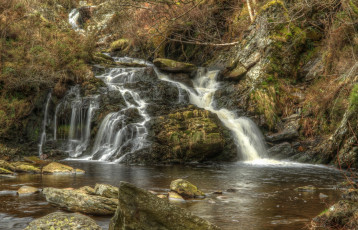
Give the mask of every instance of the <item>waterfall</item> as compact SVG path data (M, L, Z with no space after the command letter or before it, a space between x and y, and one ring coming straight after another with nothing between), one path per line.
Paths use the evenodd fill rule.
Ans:
M226 109L216 109L214 106L214 95L220 84L216 81L219 71L208 71L203 68L199 69L193 83L194 89L192 89L179 82L174 81L168 78L168 76L162 73L158 69L154 68L159 78L166 81L172 82L182 89L187 91L190 96L190 103L210 111L218 115L219 118L226 127L231 130L238 148L238 153L247 161L253 161L265 157L267 154L263 136L255 123L248 118L244 117L237 117L235 113Z
M53 126L54 132L54 140L60 139L65 140L66 145L63 149L68 152L71 157L77 157L83 154L84 151L86 151L90 143L91 131L91 125L93 116L95 111L99 108L98 95L93 96L89 97L82 97L80 91L80 86L76 86L71 88L64 98L56 107L54 118L54 122ZM60 137L58 137L58 133L60 130ZM62 130L58 128L59 124ZM68 116L69 113L72 116Z
M150 119L149 115L146 112L146 102L140 98L139 94L130 89L126 88L126 84L131 84L136 82L136 72L143 70L143 68L111 68L108 72L96 77L103 80L110 91L118 91L122 96L126 106L119 111L108 114L104 119L101 124L94 143L91 156L87 159L93 160L122 162L127 155L139 150L147 145L146 139L148 132L145 125ZM131 112L138 113L138 121L132 121L133 118Z
M45 108L44 115L44 117L42 125L42 131L40 139L39 148L39 155L40 157L43 153L43 146L46 141L46 130L48 119L48 110L50 102L52 95L52 93L50 92L47 97Z
M80 13L78 9L74 9L70 12L69 17L69 23L75 31L80 32L84 32L84 30L80 28L79 24L78 26L78 22L80 15Z

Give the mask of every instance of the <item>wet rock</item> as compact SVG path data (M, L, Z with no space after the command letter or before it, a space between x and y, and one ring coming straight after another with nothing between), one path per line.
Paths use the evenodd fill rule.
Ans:
M15 166L14 166L10 163L6 161L2 160L0 160L0 168L1 168L11 171L15 171Z
M288 141L292 140L296 138L298 138L299 135L296 129L286 129L282 131L282 132L271 135L266 137L266 140L270 142L277 142Z
M168 198L170 202L185 202L184 198L182 196L175 192L169 192L168 194Z
M199 190L198 189L195 185L192 184L188 181L182 179L178 179L173 181L172 180L170 187L171 190L186 198L205 197L205 194Z
M84 230L82 229L91 230L101 230L102 228L96 224L94 220L84 215L77 213L71 213L55 212L35 220L30 223L24 230L53 230L57 229L66 230Z
M218 195L222 195L223 193L223 192L219 190L214 192L213 193L213 194Z
M168 74L169 79L179 82L191 88L193 88L193 83L191 79L189 74L181 73L172 73Z
M52 204L68 210L74 212L78 212L95 215L112 215L115 211L118 204L118 200L116 199L107 198L99 196L88 195L84 191L74 190L68 190L52 188L44 188L43 193L45 196L47 201Z
M229 189L228 189L225 191L231 193L235 193L239 190L231 188Z
M15 172L26 173L34 173L36 174L41 173L41 169L40 168L28 163L24 162L16 162L12 164L15 166Z
M160 69L161 70L174 73L191 73L195 71L196 71L197 67L195 65L188 63L179 62L172 60L168 59L158 58L153 61L154 65Z
M0 168L0 174L4 174L8 175L13 174L13 172L9 170L2 168Z
M279 159L286 159L293 155L295 153L293 149L289 143L287 142L285 142L274 146L268 150L268 155L270 158Z
M79 169L75 169L69 166L55 162L53 162L49 164L42 169L42 173L47 174L81 174L85 173L84 171Z
M317 188L311 185L307 185L309 186L304 186L296 188L295 190L301 192L313 192L317 190Z
M19 189L18 189L17 193L20 195L24 195L33 194L39 192L39 189L34 187L28 186L23 186Z
M36 156L31 156L29 157L24 157L24 161L25 161L32 164L40 166L43 166L49 164L50 162L42 160Z
M109 228L111 230L128 230L132 229L145 230L163 229L180 230L184 229L193 230L206 230L221 229L216 226L201 218L196 216L181 208L171 204L166 199L161 199L147 191L136 187L135 186L125 182L121 182L119 188L119 205L115 215L112 219Z
M153 118L148 123L148 129L150 132L148 138L153 144L150 148L138 153L129 160L140 163L151 163L155 162L168 163L177 163L200 162L212 160L223 161L231 161L236 160L238 156L237 152L237 148L229 130L223 125L216 115L206 110L193 107L189 107L185 109L174 110L169 114Z
M94 190L95 190L95 194L101 196L109 198L112 198L117 199L118 197L118 188L110 185L104 184L96 184Z

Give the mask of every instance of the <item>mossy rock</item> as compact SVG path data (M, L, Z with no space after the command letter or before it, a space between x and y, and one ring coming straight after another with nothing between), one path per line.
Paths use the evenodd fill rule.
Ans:
M12 164L15 166L15 172L26 173L34 173L36 174L41 173L41 169L40 168L28 163L24 162L16 162Z
M154 60L154 65L159 68L159 69L167 72L178 73L191 73L197 70L197 67L194 65L189 63L179 62L173 60L161 58L158 58Z
M77 213L71 213L55 212L35 220L30 223L24 230L54 230L61 229L82 230L101 230L102 228L92 219L84 215Z
M3 168L0 168L0 174L13 174L13 172Z
M86 173L84 171L79 169L75 169L69 166L55 162L53 162L49 164L42 169L42 173L47 174L82 174Z
M34 156L30 156L28 157L24 157L24 161L25 161L32 164L41 166L46 165L50 163L49 161L45 161L38 158L40 157Z
M187 198L205 197L205 194L199 190L198 189L197 187L188 181L182 179L178 179L173 181L172 180L170 187L171 190L176 192L177 193L181 196Z
M95 190L95 194L101 196L109 198L112 198L117 199L118 197L118 188L111 185L103 184L96 184L94 190Z
M130 45L130 41L127 39L120 39L118 40L117 40L111 43L110 48L110 52L120 51L124 51L124 50L128 49L128 48Z
M99 52L98 52L94 54L93 57L94 62L100 64L105 64L107 67L107 65L112 66L116 65L116 63L113 59L113 58L109 56Z
M39 192L39 189L35 187L29 186L23 186L19 188L17 192L17 194L22 195L27 195L37 193Z
M11 171L15 171L15 166L14 166L10 163L6 161L2 160L0 160L0 168L1 168Z

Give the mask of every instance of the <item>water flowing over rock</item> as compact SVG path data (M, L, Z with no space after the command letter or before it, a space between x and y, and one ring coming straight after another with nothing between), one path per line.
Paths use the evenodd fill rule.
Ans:
M117 230L121 229L126 230L133 229L144 230L161 229L180 230L184 229L191 230L208 230L221 229L216 226L201 218L196 216L185 210L169 203L167 200L158 198L157 196L145 190L135 187L135 186L125 182L121 182L119 188L119 205L115 215L111 221L109 229L112 230Z
M190 96L190 102L195 105L216 114L223 124L229 129L230 129L235 139L240 157L245 160L255 160L267 156L265 144L263 136L255 123L248 118L244 117L238 117L235 113L225 109L216 109L214 99L213 97L216 91L219 87L219 83L217 81L219 71L208 71L205 69L199 69L197 75L193 80L194 90L182 84L177 82L177 85L188 92ZM172 82L166 75L157 71L157 73L160 79Z
M50 92L47 97L46 103L45 105L44 116L42 126L42 132L40 137L39 150L39 155L40 157L43 153L43 145L45 144L46 140L46 129L48 122L48 112L50 101L51 101L52 93Z
M84 230L82 229L91 230L101 230L102 228L97 225L95 221L88 217L84 215L77 213L72 213L54 212L31 222L24 230L47 230L51 229L72 230Z

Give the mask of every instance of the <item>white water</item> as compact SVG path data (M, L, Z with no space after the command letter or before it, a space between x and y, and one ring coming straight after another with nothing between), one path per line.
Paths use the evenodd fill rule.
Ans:
M218 88L220 84L216 81L219 71L208 71L203 68L198 70L197 75L193 81L194 89L192 89L179 82L176 82L168 78L169 77L156 69L156 72L159 78L163 80L175 83L179 87L189 93L190 97L190 103L210 111L216 114L226 127L230 129L234 135L235 141L238 147L238 153L242 156L244 161L254 161L266 157L267 154L264 139L259 129L253 121L245 117L237 117L235 113L225 109L221 109L219 110L214 108L214 102L213 98L215 92Z
M48 110L50 102L52 95L52 93L50 92L47 97L45 108L44 115L44 117L42 125L42 133L40 138L39 149L39 155L40 157L43 153L43 146L46 141L46 130L48 119Z
M80 26L78 24L78 20L80 16L80 13L78 9L74 9L70 12L69 17L69 22L73 29L78 32L83 32L84 30L80 28Z
M140 98L139 94L132 90L124 88L126 83L134 83L136 80L134 74L142 68L114 68L105 73L97 77L103 80L106 84L109 90L117 91L122 95L126 105L124 108L117 112L111 113L106 116L102 122L98 132L96 138L92 151L92 156L88 158L85 158L85 160L91 159L92 160L121 162L127 155L132 153L141 149L147 145L146 139L148 132L145 125L150 119L149 115L146 112L146 102ZM131 118L126 114L132 111L138 112L140 118L138 122L127 121ZM129 97L133 100L125 99Z
M77 86L71 88L61 103L57 105L55 112L54 121L54 140L58 140L58 127L59 123L65 127L69 127L68 135L66 137L66 132L62 133L61 139L66 140L67 145L65 149L71 157L77 157L83 154L84 151L86 151L90 143L91 124L94 112L98 109L98 96L86 97L81 97L80 90L81 89ZM71 116L68 124L68 121L62 122L58 122L58 115L67 117L67 110L71 110Z

